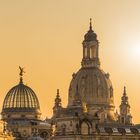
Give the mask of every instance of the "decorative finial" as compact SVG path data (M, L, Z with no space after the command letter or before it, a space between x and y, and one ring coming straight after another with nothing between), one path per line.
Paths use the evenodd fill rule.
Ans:
M90 18L90 30L92 30L92 18Z
M55 106L57 107L61 107L61 99L59 93L59 89L57 89L57 94L55 100Z
M59 89L57 89L57 93L56 98L59 99L60 97L59 93Z
M59 95L59 89L57 89L57 95Z
M124 93L122 94L126 95L126 87L124 85Z
M20 72L19 74L20 78L20 83L23 83L23 73L25 73L24 68L23 68L19 66Z

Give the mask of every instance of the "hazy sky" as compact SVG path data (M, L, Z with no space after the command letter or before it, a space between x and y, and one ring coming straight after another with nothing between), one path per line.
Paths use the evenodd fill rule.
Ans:
M139 105L140 95L140 0L0 0L0 67L1 65L0 74L0 105L2 108L2 103L6 94L10 88L19 83L19 73L18 66L20 65L24 67L26 72L24 79L24 83L31 87L36 93L40 101L41 109L44 119L46 116L50 117L52 113L52 108L54 104L54 99L56 95L56 89L59 88L61 94L63 106L67 106L67 101L68 89L72 73L77 71L80 67L82 55L82 43L84 34L87 32L89 25L89 18L93 18L93 30L97 33L100 44L99 51L100 53L101 67L105 72L109 72L114 89L114 97L116 109L120 104L124 85L126 86L134 122L136 123L140 123L140 109Z

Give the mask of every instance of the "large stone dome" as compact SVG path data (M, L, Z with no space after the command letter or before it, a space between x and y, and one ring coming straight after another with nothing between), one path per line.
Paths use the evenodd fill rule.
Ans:
M84 102L89 106L95 106L97 105L102 107L109 106L114 106L113 103L113 90L111 82L109 78L109 74L107 74L102 70L100 68L94 67L89 67L85 68L81 68L76 74L73 74L73 76L72 80L70 84L69 91L69 101L68 106L74 105L73 104L76 96L79 96L79 99Z

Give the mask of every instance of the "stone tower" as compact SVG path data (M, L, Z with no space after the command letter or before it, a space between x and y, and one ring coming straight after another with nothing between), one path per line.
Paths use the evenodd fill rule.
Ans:
M61 98L59 94L59 89L57 89L57 93L56 97L54 101L55 101L53 109L53 117L55 117L59 111L61 108L62 110Z
M130 111L130 106L128 101L128 97L126 93L126 87L124 87L123 95L121 99L122 101L121 102L120 109L119 122L123 124L132 124L132 117Z

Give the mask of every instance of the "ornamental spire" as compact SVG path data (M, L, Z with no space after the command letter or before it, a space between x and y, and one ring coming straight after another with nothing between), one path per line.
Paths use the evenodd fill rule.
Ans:
M90 28L88 29L92 30L92 18L90 18Z
M59 111L62 107L61 98L59 94L59 89L57 89L57 93L56 97L54 101L55 103L54 102L53 113L53 117L57 117L55 116L60 115L58 113Z
M126 92L126 87L124 85L124 89L122 98L122 102L126 104L128 104L128 98Z
M132 116L130 112L130 106L128 101L128 97L126 93L126 87L124 86L123 96L121 98L122 101L121 102L120 109L119 122L125 124L132 124Z
M61 103L61 99L59 93L59 89L57 89L57 94L55 100L55 107L61 107L62 106Z
M23 68L19 66L20 72L19 74L20 78L20 83L23 83L23 73L25 73L24 68Z
M126 96L126 87L124 85L124 89L123 96Z

